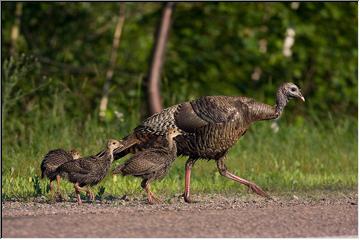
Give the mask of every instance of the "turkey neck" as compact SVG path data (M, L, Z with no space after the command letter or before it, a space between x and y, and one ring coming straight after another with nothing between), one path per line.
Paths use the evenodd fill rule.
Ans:
M112 163L114 159L114 157L113 153L114 149L107 149L108 156L110 157L110 163Z
M276 102L275 113L277 116L278 117L280 116L284 109L287 104L288 100L287 96L285 95L283 87L280 87L277 92L277 97Z
M170 151L174 152L175 151L176 153L176 144L174 144L174 141L172 136L168 135L166 136L168 143L168 147Z
M110 161L110 163L112 162L114 158L113 155L113 150L111 149L108 149L104 150L95 156L98 157L100 160L105 161Z
M254 101L252 102L247 103L250 108L248 120L251 122L263 120L269 120L278 118L280 116L288 102L288 98L285 93L285 90L283 86L280 86L277 91L276 98L276 105L274 106L270 106L270 105Z

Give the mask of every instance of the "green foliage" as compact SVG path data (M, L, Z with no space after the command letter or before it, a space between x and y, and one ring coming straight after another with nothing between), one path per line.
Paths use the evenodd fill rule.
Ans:
M255 182L268 191L273 192L304 191L319 189L330 190L355 189L357 185L357 123L355 118L340 119L334 120L329 114L328 119L318 123L298 120L291 124L279 121L279 132L274 133L268 121L255 123L230 152L227 161L228 168L237 175ZM61 108L53 106L53 114L62 118L60 122L56 117L46 117L47 112L41 111L35 114L37 121L33 119L31 128L27 128L23 124L12 119L7 124L12 128L12 123L16 124L21 129L32 129L24 133L24 138L17 138L7 135L4 139L8 147L3 148L2 155L3 163L2 178L3 198L27 198L32 196L47 195L44 190L48 184L48 180L39 180L41 160L49 150L59 147L69 149L74 147L80 149L82 155L90 155L98 152L103 148L107 138L119 138L127 133L115 125L110 124L100 124L93 115L80 124L62 113ZM192 172L192 192L240 192L247 191L244 187L219 175L216 168L216 164L212 161L198 160ZM131 177L113 176L109 174L94 190L98 198L106 198L106 196L139 195L143 194L140 184L140 179ZM152 189L156 192L162 194L179 194L183 191L185 158L181 157L176 160L167 177L163 181L152 183ZM73 196L73 186L69 183L63 180L62 187L67 194ZM125 160L114 161L113 168ZM62 105L63 98L55 103Z
M40 184L39 176L33 176L31 179L33 183L34 193L35 196L40 196L42 194L42 190Z
M96 196L100 198L101 199L102 199L105 192L105 187L101 186L100 186L98 190L98 192Z
M177 3L173 16L172 27L167 46L166 60L162 76L162 95L165 107L203 95L246 95L273 104L275 91L279 84L286 81L293 81L300 85L308 101L306 105L296 106L298 111L294 116L301 115L307 118L314 113L322 116L330 112L334 114L356 114L357 107L357 3L318 3L302 2L297 5L293 3L239 3L216 2L212 3ZM35 56L39 64L37 77L21 82L22 88L35 89L52 79L52 83L76 93L73 99L69 99L66 110L71 114L84 116L97 110L110 54L114 28L119 7L118 3L62 3L23 3L23 13L21 17L20 44L17 51L28 56ZM106 121L117 121L114 112L122 112L127 120L137 111L144 115L145 99L143 87L154 38L154 33L161 16L162 3L126 3L126 18L121 40L114 78L110 91L109 111ZM10 58L11 28L15 20L15 2L5 2L2 9L3 34L2 63ZM291 57L284 57L283 46L288 28L295 31L294 43ZM31 99L34 106L40 104L37 98L52 99L51 92L44 90ZM28 101L29 97L20 99L20 104L25 105Z
M178 82L182 80L182 86L191 86L187 91L194 96L215 94L236 95L243 94L254 96L269 103L273 102L275 89L281 82L292 81L300 84L305 95L310 101L304 106L298 107L304 115L313 109L319 114L324 111L355 113L357 108L357 51L356 4L312 3L300 3L297 9L292 8L290 3L232 3L222 2L218 3L197 4L189 3L179 4L175 15L166 66L166 76L170 79L174 79L172 89L178 91ZM285 57L282 51L287 28L292 28L296 35L291 57ZM258 79L252 77L256 71L260 72Z

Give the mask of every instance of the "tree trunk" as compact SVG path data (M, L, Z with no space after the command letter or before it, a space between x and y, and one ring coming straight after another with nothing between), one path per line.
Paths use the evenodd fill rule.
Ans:
M11 29L11 45L10 52L11 56L14 56L17 51L17 44L20 32L20 28L22 11L23 3L21 2L17 2L16 4L15 17L15 21Z
M106 77L105 82L103 88L103 92L102 97L100 103L100 109L99 113L100 119L104 119L106 112L108 104L109 89L113 76L116 62L118 47L119 49L120 39L125 19L125 3L119 3L120 7L119 8L119 14L117 23L115 29L113 40L112 48L110 56L109 67L106 73Z
M157 28L157 32L152 53L152 59L151 64L147 78L147 83L149 110L150 114L153 114L162 111L162 101L160 91L160 80L162 67L164 60L165 50L171 23L171 17L175 4L174 2L167 2L163 8L162 18Z

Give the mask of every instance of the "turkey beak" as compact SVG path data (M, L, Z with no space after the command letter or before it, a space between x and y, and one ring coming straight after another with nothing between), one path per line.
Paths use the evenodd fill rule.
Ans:
M113 152L115 154L121 151L118 150L120 150L122 146L120 144L120 146L114 149Z
M305 102L305 98L303 97L301 93L299 93L299 98L304 102Z

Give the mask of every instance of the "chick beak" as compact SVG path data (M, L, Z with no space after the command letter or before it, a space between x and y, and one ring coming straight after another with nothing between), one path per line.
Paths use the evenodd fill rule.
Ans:
M305 98L301 95L303 94L299 94L299 98L304 102L305 102Z

